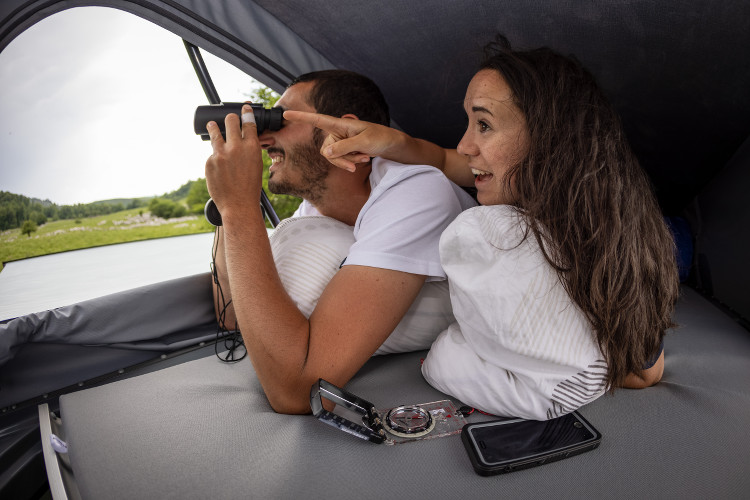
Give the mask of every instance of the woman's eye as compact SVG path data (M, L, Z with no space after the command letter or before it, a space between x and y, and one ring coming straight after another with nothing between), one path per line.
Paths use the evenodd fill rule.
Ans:
M478 122L479 131L482 132L486 132L490 128L488 124L485 121L481 120Z

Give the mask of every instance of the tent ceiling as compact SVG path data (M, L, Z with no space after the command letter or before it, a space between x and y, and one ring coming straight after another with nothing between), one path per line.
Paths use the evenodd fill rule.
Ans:
M621 113L631 142L654 182L665 210L672 213L682 208L725 163L750 132L750 2L617 0L589 2L482 0L424 0L409 2L302 0L147 1L51 2L5 0L0 7L1 18L0 48L17 34L6 29L14 19L16 31L54 11L77 5L111 5L128 10L157 23L227 59L258 78L258 62L244 56L248 45L278 63L289 73L334 66L366 73L381 86L390 104L395 122L408 133L451 147L456 145L466 124L462 106L463 92L479 61L482 45L499 32L507 35L518 49L547 45L563 53L576 55L595 75ZM39 9L19 24L17 9ZM276 82L265 80L269 85L279 89L277 70Z

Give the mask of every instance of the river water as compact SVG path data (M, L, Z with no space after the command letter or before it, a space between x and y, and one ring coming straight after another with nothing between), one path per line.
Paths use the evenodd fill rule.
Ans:
M214 233L199 234L134 242L49 255L8 263L0 273L0 320L12 318L31 313L38 312L145 285L210 271L211 251Z

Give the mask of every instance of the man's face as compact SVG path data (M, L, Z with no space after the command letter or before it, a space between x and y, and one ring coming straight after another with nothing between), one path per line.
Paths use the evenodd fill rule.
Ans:
M286 122L279 131L264 131L259 139L272 161L268 185L270 192L277 194L287 194L303 198L314 204L322 198L326 189L325 181L331 165L319 152L324 137L321 131L308 124L298 122L294 123ZM314 82L302 82L294 85L286 90L278 101L276 106L286 110L295 110L313 112L317 111L307 102L307 97L314 86Z

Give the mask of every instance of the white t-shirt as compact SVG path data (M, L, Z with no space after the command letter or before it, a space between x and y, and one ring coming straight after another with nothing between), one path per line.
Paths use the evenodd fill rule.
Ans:
M462 189L451 182L436 168L423 165L405 165L376 157L372 163L372 171L370 175L371 194L359 214L354 227L355 242L350 249L344 265L362 265L419 274L428 276L427 281L443 280L446 276L440 263L439 242L443 230L465 209L476 206L475 200ZM304 200L292 217L321 215L311 204L310 204Z
M370 178L371 194L360 212L353 228L351 244L347 242L343 223L324 217L310 204L304 200L291 220L283 221L272 237L272 246L282 282L302 312L309 316L316 304L320 294L334 274L341 261L346 258L344 265L361 265L425 275L427 281L400 323L375 354L405 352L429 348L438 334L454 321L446 277L440 263L439 242L441 233L462 210L477 205L471 196L450 181L438 170L431 166L405 165L375 157Z
M526 224L513 207L500 205L476 207L462 213L444 232L440 242L442 264L448 276L455 322L436 339L422 366L423 375L430 384L472 406L497 415L542 420L553 418L572 411L605 393L606 363L595 339L595 333L585 315L564 290L554 269L545 259L533 233L523 240Z

